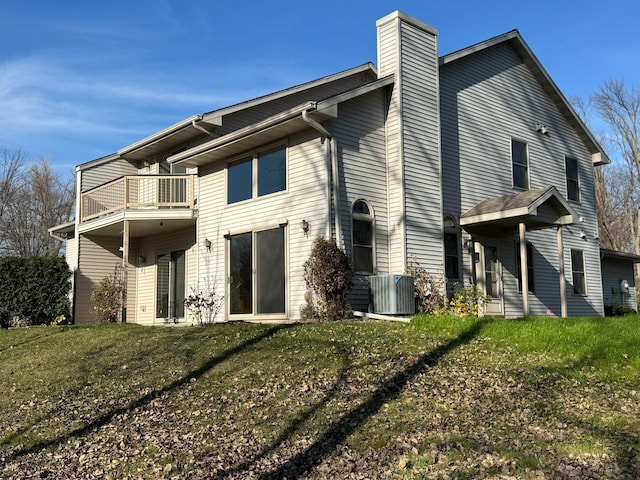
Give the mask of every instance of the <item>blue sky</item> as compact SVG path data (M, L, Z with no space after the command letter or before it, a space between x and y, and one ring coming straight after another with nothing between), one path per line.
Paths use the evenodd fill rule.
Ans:
M517 28L565 95L589 96L606 78L621 78L629 84L640 85L640 4L637 0L528 2L486 1L463 2L326 0L322 1L120 0L98 1L1 0L0 11L0 147L22 150L32 161L45 156L61 171L71 171L74 165L104 156L185 118L376 60L376 19L398 9L439 29L439 54L445 54Z

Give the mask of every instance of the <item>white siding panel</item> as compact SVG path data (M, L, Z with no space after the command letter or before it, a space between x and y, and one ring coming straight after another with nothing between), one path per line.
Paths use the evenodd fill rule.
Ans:
M199 268L199 278L214 277L224 280L226 290L225 253L226 249L225 234L247 232L257 229L276 227L283 222L287 222L286 234L287 262L287 307L289 319L300 319L300 308L304 302L305 289L302 265L308 259L315 237L325 234L327 215L325 146L312 130L288 139L288 191L232 205L226 205L225 189L226 171L222 162L201 170L199 182L199 207L198 244L202 245L206 237L214 243L210 253L200 247ZM310 224L310 231L306 236L299 225L303 218Z

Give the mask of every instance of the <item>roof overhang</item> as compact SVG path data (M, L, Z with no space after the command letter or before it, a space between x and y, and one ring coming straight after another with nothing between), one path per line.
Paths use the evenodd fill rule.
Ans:
M499 197L487 198L460 216L460 226L471 233L496 232L507 233L516 229L520 223L524 223L528 230L532 230L572 224L577 222L579 217L572 206L558 191L555 187L547 187L547 188L523 192Z
M75 230L75 220L69 222L52 227L48 229L49 235L54 238L61 241L65 241L69 238L74 236Z
M602 260L608 259L611 260L618 260L630 262L634 264L640 263L640 255L635 254L626 252L623 252L600 248L600 255Z
M338 105L344 102L394 83L394 76L391 75L365 85L318 102L306 102L260 121L167 158L169 162L191 167L200 166L235 156L266 144L280 140L294 133L310 128L308 123L302 117L303 111L316 121L321 122L338 117Z

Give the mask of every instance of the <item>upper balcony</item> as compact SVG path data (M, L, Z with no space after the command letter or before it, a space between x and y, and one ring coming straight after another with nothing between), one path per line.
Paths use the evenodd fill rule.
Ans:
M134 176L125 176L82 193L81 198L80 225L81 230L92 230L116 223L127 219L132 220L148 221L161 219L174 220L184 220L194 218L194 175L138 175Z

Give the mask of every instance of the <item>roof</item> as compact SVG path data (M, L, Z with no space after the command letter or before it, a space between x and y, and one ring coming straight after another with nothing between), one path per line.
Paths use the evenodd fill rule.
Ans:
M640 263L640 255L626 252L623 252L606 249L601 248L600 253L601 259L614 259L623 260L629 261L633 263Z
M309 127L302 117L303 112L310 113L318 122L337 116L337 108L338 104L392 84L395 76L389 75L378 80L350 90L317 102L306 102L267 118L261 121L231 132L225 135L171 156L167 161L191 167L199 166L240 153L272 141L275 141L293 133Z
M565 97L524 40L518 30L512 30L505 33L440 57L439 64L443 66L499 44L506 43L513 48L533 74L547 95L551 97L569 123L573 126L592 155L592 161L594 166L611 163L604 150Z
M490 228L495 229L496 227L511 228L522 222L530 229L546 228L553 225L568 225L576 222L579 217L573 208L554 186L497 197L487 198L460 216L460 225L466 229Z

